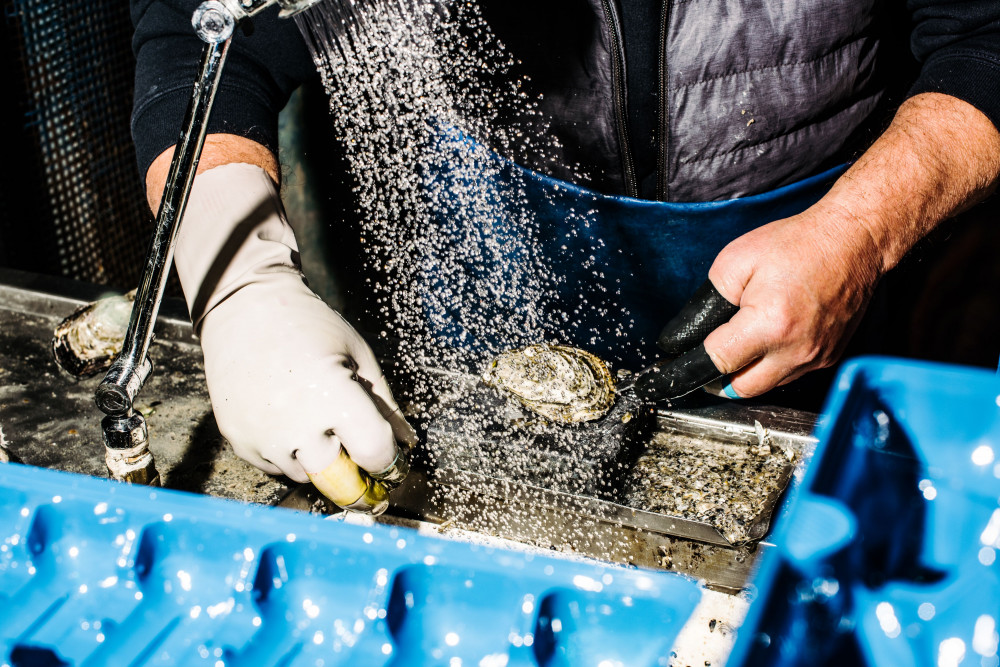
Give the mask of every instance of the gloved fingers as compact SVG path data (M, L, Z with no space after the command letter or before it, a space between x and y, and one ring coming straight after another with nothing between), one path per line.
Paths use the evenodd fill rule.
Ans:
M633 391L642 399L651 401L678 398L687 394L725 375L715 364L702 343L694 349L673 360L661 362L645 369L637 374L632 384Z
M371 382L360 374L364 371L359 367L355 380L366 392L377 410L390 425L394 439L392 460L388 465L380 469L366 469L369 475L390 490L399 485L410 471L409 460L406 452L396 443L401 442L407 446L414 446L418 441L417 434L404 417L401 410L395 402L385 378L372 357L371 363L374 367L374 372L377 373L375 382Z
M300 466L309 471L307 477L322 494L341 507L372 514L381 514L388 506L388 487L363 473L358 466L349 456L337 436L331 432L324 434L319 442L315 442L294 452ZM329 458L332 452L333 458Z
M392 425L385 418L368 391L349 368L335 362L335 368L331 370L331 377L339 375L336 393L325 404L323 423L326 429L336 435L353 461L366 471L378 473L390 467L396 459L397 451ZM319 472L316 470L307 470L307 472Z
M710 280L706 280L695 292L686 305L666 325L660 333L657 344L663 351L672 356L678 356L694 348L718 327L728 322L740 308L723 297Z
M389 422L396 440L408 446L414 446L418 440L416 432L404 417L401 410L392 395L391 390L379 365L370 348L365 344L362 349L355 349L353 353L357 366L358 381L367 389L373 402L383 417Z
M305 440L299 442L297 448L293 450L292 455L297 464L305 474L316 474L322 471L337 459L342 448L342 443L332 430L317 433Z
M284 469L265 458L252 449L236 445L234 440L227 439L232 445L234 453L242 459L266 473L273 475L279 475L284 474L297 481L301 481L299 477L304 477L304 472L296 470L297 466L286 465ZM299 475L297 477L289 472Z

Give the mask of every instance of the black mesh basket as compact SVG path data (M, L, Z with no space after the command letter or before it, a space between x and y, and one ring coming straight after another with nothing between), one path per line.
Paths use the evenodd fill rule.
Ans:
M8 267L70 277L124 289L136 286L151 227L151 217L137 169L129 126L133 92L134 62L130 47L131 31L128 3L120 0L13 0L4 3L1 83L5 92L3 133L6 137L0 188L0 264Z

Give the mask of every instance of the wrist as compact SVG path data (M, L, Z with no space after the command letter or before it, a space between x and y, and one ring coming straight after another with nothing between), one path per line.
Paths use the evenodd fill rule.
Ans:
M255 165L264 170L276 184L280 184L280 172L276 156L269 149L251 140L236 135L224 134L212 134L207 136L199 160L196 175L226 164L238 163ZM152 211L157 212L169 172L175 146L169 148L154 159L147 171L145 176L147 200Z
M901 106L889 128L834 185L818 206L839 212L840 217L853 219L855 226L866 230L880 257L880 270L883 274L894 267L915 244L941 222L981 200L994 188L1000 168L1000 134L988 119L971 105L946 95L927 93L909 99Z
M294 232L286 221L275 183L261 167L250 164L225 164L197 176L179 229L174 256L174 262L196 331L207 314L232 295L251 284L275 281L278 277L290 275L297 281L302 281Z
M802 232L803 239L811 233L817 246L821 247L831 262L830 267L841 266L858 280L866 284L874 285L889 269L885 236L849 201L828 195L802 215L807 226Z

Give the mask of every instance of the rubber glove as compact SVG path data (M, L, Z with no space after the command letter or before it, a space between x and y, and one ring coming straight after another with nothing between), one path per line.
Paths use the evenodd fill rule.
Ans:
M377 513L387 507L387 488L399 483L408 468L405 455L395 442L416 443L415 433L402 416L371 350L353 328L308 288L301 270L293 231L287 223L276 186L263 169L250 164L227 164L204 172L196 178L176 241L174 262L203 351L208 388L219 429L239 456L267 473L286 475L297 482L313 481L321 492L342 507Z

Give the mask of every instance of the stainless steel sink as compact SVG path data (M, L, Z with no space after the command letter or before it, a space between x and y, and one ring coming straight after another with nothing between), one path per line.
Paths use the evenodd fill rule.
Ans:
M641 493L648 470L676 465L678 451L686 452L686 461L735 460L746 456L746 449L761 445L762 430L773 450L795 454L795 462L779 485L788 486L793 467L803 468L812 452L814 414L725 402L658 410L653 440L626 482L634 491L627 502L571 495L533 486L528 487L461 470L417 470L394 497L395 505L382 521L418 525L427 530L471 529L485 535L616 562L676 570L705 580L709 586L733 593L746 583L759 550L769 548L766 540L734 545L717 523L680 512L663 513L663 504ZM99 412L92 398L101 376L78 381L60 370L51 356L51 334L58 323L79 307L107 294L103 287L0 269L0 422L7 454L16 462L102 477L106 476ZM205 386L201 354L181 302L166 300L162 308L151 353L155 369L139 397L138 407L147 417L152 451L164 486L248 502L279 505L309 511L336 511L310 488L264 474L235 456L218 431ZM779 505L780 490L765 497L747 532L756 539L764 535ZM734 479L735 493L756 481Z

